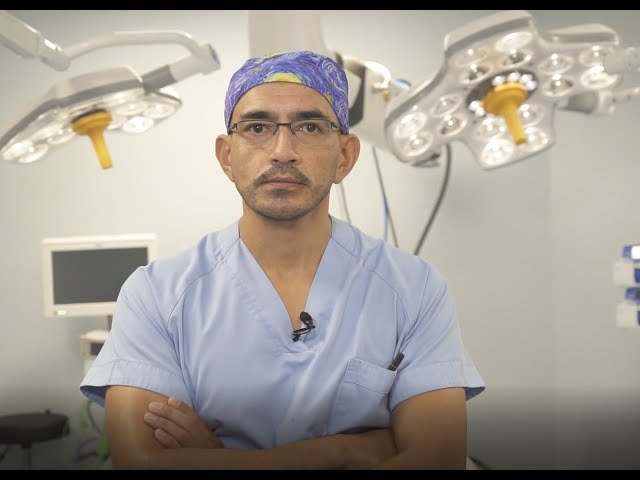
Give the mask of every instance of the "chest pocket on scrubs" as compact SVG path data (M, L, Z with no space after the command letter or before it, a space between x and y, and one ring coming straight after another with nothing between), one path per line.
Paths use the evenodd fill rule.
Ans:
M327 424L327 434L344 433L355 433L373 428L385 428L390 426L390 413L388 407L388 395L397 372L375 365L366 362L357 358L353 358L349 362L344 376L338 388L337 394Z

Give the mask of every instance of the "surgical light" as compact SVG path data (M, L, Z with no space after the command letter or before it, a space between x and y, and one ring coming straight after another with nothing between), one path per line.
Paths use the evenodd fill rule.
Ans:
M503 166L539 153L553 145L555 141L553 118L556 109L569 109L591 113L597 109L605 111L622 96L612 96L609 89L621 83L621 72L636 68L640 62L636 51L627 52L626 59L607 62L621 52L619 38L614 30L599 24L582 25L539 33L527 11L502 11L469 23L447 35L444 41L444 61L435 77L398 95L391 99L384 123L387 145L400 161L417 166L438 155L444 145L455 140L467 144L482 167L488 169ZM627 92L627 97L638 96L638 91Z
M102 168L110 168L112 164L103 132L143 133L178 111L183 103L171 85L196 73L206 74L218 69L220 65L216 52L210 45L198 43L187 33L176 31L149 31L117 32L107 35L94 37L64 49L43 37L41 33L4 11L0 11L0 41L22 57L36 57L56 70L66 70L72 59L91 51L110 46L162 43L176 43L188 49L191 55L142 75L127 66L105 69L62 80L49 89L44 95L31 103L21 115L8 126L0 130L0 159L20 164L31 163L80 135L89 136Z

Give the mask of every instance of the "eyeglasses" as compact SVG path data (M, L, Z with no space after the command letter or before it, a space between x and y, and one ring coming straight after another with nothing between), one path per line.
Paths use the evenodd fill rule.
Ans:
M245 120L235 123L229 127L228 133L236 133L248 144L254 146L261 146L269 143L274 139L280 126L287 126L294 138L298 140L302 145L313 147L321 146L327 143L334 128L340 131L340 127L331 121L326 119L306 119L292 122L284 123L266 120Z

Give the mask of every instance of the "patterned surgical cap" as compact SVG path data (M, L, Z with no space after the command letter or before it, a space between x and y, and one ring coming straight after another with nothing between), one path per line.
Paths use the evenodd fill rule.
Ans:
M229 129L232 112L242 95L254 87L269 82L283 82L298 83L314 89L325 97L336 114L343 133L349 133L348 112L348 86L346 74L342 67L330 58L310 51L294 51L249 59L231 78L225 100L225 124Z

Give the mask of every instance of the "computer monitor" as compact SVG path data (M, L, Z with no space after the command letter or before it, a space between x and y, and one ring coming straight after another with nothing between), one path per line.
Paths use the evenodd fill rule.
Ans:
M47 238L42 240L42 259L44 306L45 317L53 318L72 317L112 316L115 310L116 300L122 285L135 269L157 259L157 239L155 234L128 234L123 235L88 236L82 237Z

